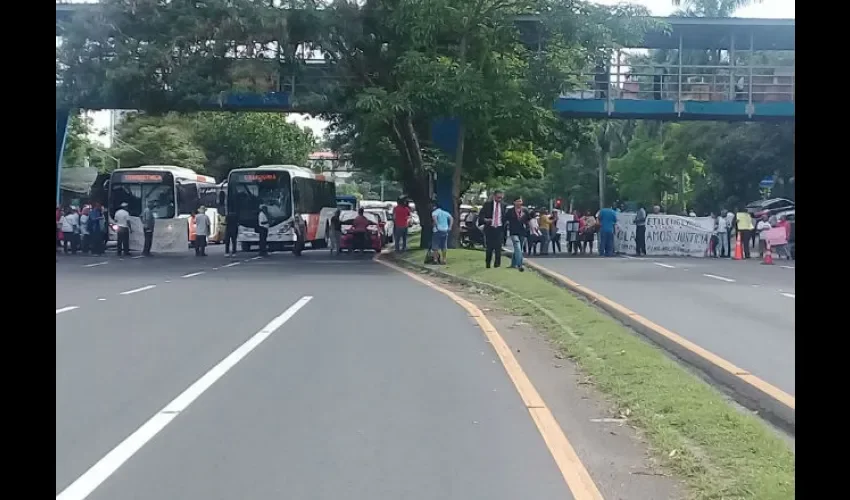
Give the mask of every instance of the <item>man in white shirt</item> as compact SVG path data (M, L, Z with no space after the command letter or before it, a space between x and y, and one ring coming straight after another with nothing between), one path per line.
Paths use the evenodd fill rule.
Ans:
M716 220L716 230L715 232L717 236L718 244L717 252L720 257L729 257L730 250L727 219L725 215L719 215Z
M60 219L63 235L64 253L69 253L76 254L78 249L79 229L80 219L75 206L73 208Z
M195 251L196 256L206 256L205 250L207 244L207 240L210 230L211 223L209 217L205 214L206 209L204 206L200 206L195 217L196 232Z
M114 220L117 227L117 256L130 255L129 243L130 235L130 213L125 209L129 206L127 202L122 202L119 209L116 212L114 216Z
M267 256L267 240L269 228L270 226L267 211L268 209L266 205L261 205L258 217L259 248L259 256Z

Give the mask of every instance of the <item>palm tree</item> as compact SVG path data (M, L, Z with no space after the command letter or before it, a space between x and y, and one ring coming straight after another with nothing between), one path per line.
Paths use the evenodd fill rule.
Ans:
M680 15L688 17L703 17L720 18L731 17L736 11L740 9L756 3L761 3L762 0L672 0L673 5L677 7L683 7L673 15Z

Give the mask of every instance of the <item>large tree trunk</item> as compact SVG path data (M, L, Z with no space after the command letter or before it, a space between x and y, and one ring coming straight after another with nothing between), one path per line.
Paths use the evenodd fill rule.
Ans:
M425 167L420 144L412 119L408 113L395 118L392 123L392 133L390 138L402 157L401 181L407 193L415 204L422 229L420 248L430 248L433 224L430 214L430 186L431 178Z
M456 151L455 166L452 178L452 205L451 210L453 222L450 233L450 245L453 249L459 246L460 229L459 212L461 201L461 182L463 167L463 161L465 145L465 128L463 120L460 118L458 126ZM463 70L466 66L467 46L467 36L465 32L460 43L460 66Z

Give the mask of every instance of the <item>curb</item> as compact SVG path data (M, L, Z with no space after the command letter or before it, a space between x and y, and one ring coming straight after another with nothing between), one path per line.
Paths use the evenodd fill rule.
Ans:
M708 378L709 382L719 384L737 402L795 436L795 397L787 394L745 370L736 366L691 342L601 295L563 276L529 260L524 260L526 265L551 282L583 297L628 327L637 332L680 360L697 369Z

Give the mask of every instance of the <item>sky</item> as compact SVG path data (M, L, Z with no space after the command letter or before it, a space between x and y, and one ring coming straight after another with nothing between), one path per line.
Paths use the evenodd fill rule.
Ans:
M754 18L775 18L782 19L795 18L795 0L764 0L759 4L755 4L740 10L736 12L735 17ZM287 120L300 126L310 128L317 138L321 138L327 125L325 121L302 114L290 114ZM633 0L629 2L646 6L653 15L660 16L670 15L675 9L671 0ZM94 129L98 132L109 128L109 111L98 111L88 113L94 123ZM109 138L105 136L96 135L91 138L108 146ZM595 0L596 3L609 5L622 3L618 0ZM72 0L68 3L88 3L92 0Z

